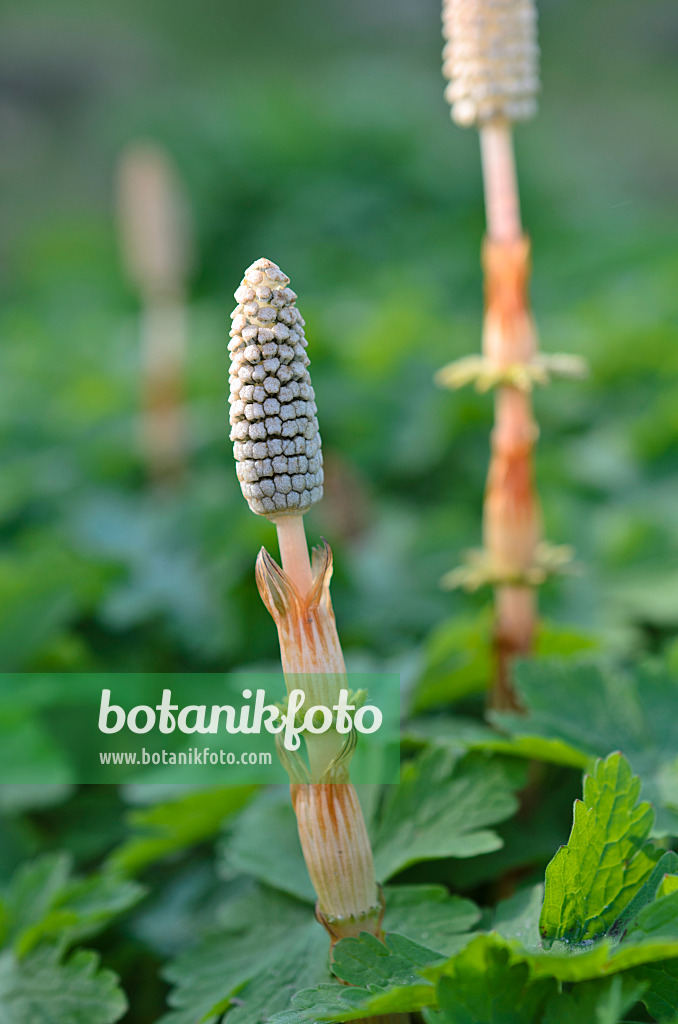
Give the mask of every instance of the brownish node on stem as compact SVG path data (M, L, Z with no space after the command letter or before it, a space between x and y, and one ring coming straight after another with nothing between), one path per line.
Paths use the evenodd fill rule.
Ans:
M531 652L536 626L536 596L533 587L521 583L534 564L536 550L542 536L541 513L534 483L533 450L538 434L529 394L515 387L503 386L497 390L495 405L495 424L492 435L492 450L486 490L483 521L484 543L494 569L499 576L517 583L495 587L495 637L496 675L489 703L496 708L519 708L511 680L511 662L515 656ZM523 236L514 241L500 242L487 238L483 248L486 306L483 334L483 346L486 357L499 365L506 366L529 362L537 351L537 334L528 301L529 259L529 240Z
M536 329L529 305L528 289L531 268L530 241L525 234L512 241L497 241L487 236L483 242L482 259L484 274L485 311L483 327L483 351L486 358L503 367L519 363L528 363L534 358L538 346Z

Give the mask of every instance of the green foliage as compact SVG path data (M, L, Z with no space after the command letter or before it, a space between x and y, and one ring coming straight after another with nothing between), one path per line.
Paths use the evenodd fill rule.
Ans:
M248 801L257 788L252 786L215 788L188 795L176 800L135 811L129 815L129 823L139 833L132 836L110 856L112 869L134 874L161 860L184 851L192 846L210 839L219 832L225 819L239 811Z
M275 891L257 887L233 898L221 908L219 925L204 936L199 943L180 957L166 973L174 988L169 1000L172 1010L164 1019L169 1024L211 1024L230 1006L234 1005L229 1014L240 1022L261 1020L263 1004L270 1014L285 1007L289 992L326 978L327 955L321 926L315 922L306 905Z
M399 787L388 787L384 800L375 810L370 823L377 875L384 882L413 864L451 856L465 858L501 847L501 841L494 830L487 827L508 818L517 806L515 792L525 776L519 766L508 766L499 760L473 755L461 759L448 751L438 749L425 752L404 766ZM241 871L299 898L314 902L315 898L306 871L296 830L296 823L286 791L261 794L235 823L222 845L221 869L229 876ZM370 787L359 787L363 799L368 799Z
M492 676L492 614L488 605L474 618L457 616L453 619L442 623L431 631L425 646L425 662L414 692L411 709L414 714L424 713L433 708L445 707L471 694L485 691ZM539 658L568 658L577 656L598 646L594 636L561 627L549 622L541 622L535 641L535 656Z
M227 901L219 910L218 923L195 947L187 951L171 966L167 976L174 986L169 1003L175 1008L166 1018L167 1024L198 1024L203 1021L211 1022L230 1005L229 1015L242 1024L261 1020L265 1008L267 1016L286 1009L292 992L320 982L323 996L353 1017L351 1000L357 998L353 991L333 984L326 992L326 984L330 979L324 930L315 922L306 904L269 888L256 887ZM393 969L412 975L411 955L423 956L425 964L440 959L442 954L425 948L421 943L430 939L447 952L467 942L469 930L479 918L479 911L470 901L450 897L439 887L400 887L386 890L387 908L384 928L397 927L404 935L396 936L386 966L382 960L388 948L380 944L369 946L368 965L362 960L363 940L345 940L338 945L332 970L344 980L378 989L381 983L387 986ZM335 1000L346 995L349 1006ZM316 995L310 1013L317 1011Z
M676 1020L676 1008L678 1004L678 958L642 965L633 972L634 976L647 986L642 999L651 1015L662 1024L673 1024Z
M544 904L540 921L540 934L549 944L556 940L577 943L604 935L651 874L657 859L656 851L648 841L654 818L654 811L648 803L638 803L641 784L622 754L612 754L604 761L598 761L593 774L585 778L584 800L575 802L573 828L567 845L560 849L547 868Z
M512 734L514 750L525 755L588 768L595 758L619 750L626 756L642 779L644 797L655 805L658 814L654 835L678 834L678 789L674 784L678 760L675 739L675 710L678 705L678 678L661 665L639 665L631 672L613 672L597 663L576 664L552 661L522 662L516 669L517 686L527 710L525 717L497 713L493 719ZM498 749L508 749L499 740Z
M672 890L667 884L678 882L678 854L672 851L668 851L660 856L647 879L624 909L615 922L614 927L615 934L623 932L630 923L635 921L641 911L659 896L667 895Z
M526 962L511 963L511 951L506 947L490 943L480 936L458 955L439 981L437 993L438 1010L426 1013L426 1020L433 1024L523 1024L534 1019L538 1010L548 996L555 991L555 982L547 977L531 983L529 966Z
M394 1013L405 1013L423 1008L434 995L434 989L419 974L419 970L441 959L438 954L399 935L386 935L383 943L367 933L356 939L344 939L337 945L331 968L336 977L347 985L327 984L301 992L293 999L293 1009L279 1014L274 1018L275 1024L311 1024L319 1020L347 1021L367 1016Z
M16 1024L32 1024L37 1020L50 1020L57 1024L112 1024L124 1014L128 1004L112 971L100 969L98 955L81 950L65 956L69 946L101 931L111 920L130 909L139 901L144 891L137 883L106 874L80 879L71 877L69 856L61 854L26 863L16 872L0 903L0 1019Z
M472 901L455 896L450 896L443 886L400 885L385 888L386 908L384 926L387 931L400 933L414 942L446 955L454 953L466 943L474 925L478 924L481 914L479 909Z
M2 942L10 947L20 959L46 939L68 945L97 933L113 918L131 908L141 899L145 890L135 882L117 877L112 874L92 875L82 879L72 878L70 858L66 854L44 855L36 861L24 863L16 872L0 902L0 918L2 925Z
M49 1021L54 1024L112 1024L123 1016L127 1008L127 1002L112 971L99 969L98 958L95 954L79 950L63 961L55 949L48 947L39 950L20 961L9 951L0 954L0 1018L14 1024L34 1024L38 1021Z
M546 885L523 890L496 908L490 933L467 933L452 954L444 957L437 934L426 948L390 933L384 946L368 935L338 943L332 968L335 976L355 987L347 992L337 985L324 984L296 995L290 1010L276 1016L276 1024L309 1024L313 1020L344 1021L386 1013L422 1011L430 1024L569 1024L579 1020L616 1024L641 997L649 1008L668 1005L675 993L673 963L678 961L678 890L670 882L677 855L656 850L648 841L653 809L638 802L640 783L620 753L598 762L584 784L584 800L575 804L575 821L569 843L559 851L546 872ZM661 982L656 996L650 979L657 976Z
M584 1021L594 1024L620 1024L625 1018L625 1014L638 1002L646 987L644 983L638 981L632 977L618 975L609 979L582 983L567 991L552 996L546 1001L542 1024L580 1024Z
M471 757L458 760L448 751L433 749L403 768L401 783L388 797L375 829L375 863L378 877L387 879L416 862L448 857L469 857L497 849L502 842L495 832L487 827L505 819L515 811L517 803L514 793L515 783L506 768L499 763Z

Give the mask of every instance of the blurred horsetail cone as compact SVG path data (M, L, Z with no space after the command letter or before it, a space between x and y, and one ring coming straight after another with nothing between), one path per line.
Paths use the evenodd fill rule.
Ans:
M230 383L230 423L237 473L244 496L253 512L273 518L283 515L300 515L321 499L323 491L322 454L314 392L307 367L310 361L305 351L307 344L303 330L304 320L295 305L297 295L288 287L289 280L275 263L267 259L259 259L248 269L235 295L238 304L232 315Z
M446 42L443 52L443 72L449 82L445 94L452 109L452 118L458 125L479 127L493 120L519 121L529 119L537 112L536 96L539 90L539 50L537 40L537 14L534 0L443 0L443 32Z

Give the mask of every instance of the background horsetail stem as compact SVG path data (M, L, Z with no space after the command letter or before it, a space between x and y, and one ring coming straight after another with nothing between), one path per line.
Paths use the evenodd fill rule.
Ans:
M237 292L231 333L230 418L238 478L251 510L270 519L277 526L282 569L263 548L256 563L258 589L278 628L282 663L288 691L298 683L306 692L307 702L332 707L346 683L346 672L329 592L333 560L328 545L315 549L310 562L303 523L303 513L321 498L323 478L321 444L302 319L287 277L271 260L260 259L248 269ZM375 877L372 853L362 811L348 772L352 745L332 729L327 734L307 736L308 765L282 755L291 780L291 795L306 865L317 896L316 914L330 935L332 947L338 939L365 931L380 936L384 904Z
M484 329L484 356L502 368L526 363L536 352L536 338L527 303L527 277L529 248L523 236L511 124L534 115L539 85L535 0L443 0L444 72L450 80L446 92L454 121L463 126L473 125L479 130L486 210L487 236L483 255L486 278L486 313ZM536 593L534 587L522 581L533 567L540 536L540 513L533 484L532 453L537 434L529 391L504 382L496 388L495 421L484 506L483 529L486 558L495 579L495 634L496 672L489 703L498 708L517 706L510 678L511 658L531 651L537 622Z
M142 389L141 446L152 484L165 488L178 485L184 475L186 464L187 434L184 410L184 380L186 337L186 292L191 253L187 211L175 171L164 151L151 143L137 143L123 152L118 169L118 215L122 253L127 272L139 295L142 307L141 328L141 385Z
M512 133L509 125L505 122L492 122L480 127L480 140L487 227L488 235L497 242L511 242L521 238L522 232L519 196Z
M531 392L504 384L495 390L495 422L491 442L491 456L485 495L483 532L487 551L495 565L506 569L508 575L527 572L534 563L536 550L541 538L540 515L533 477L533 449L539 432L533 417ZM520 246L523 238L512 135L507 123L492 123L480 127L481 152L489 245L496 242L498 254ZM499 584L495 588L495 637L496 671L489 702L496 708L515 708L517 704L511 681L511 660L518 655L527 654L532 650L538 617L537 594L535 586ZM534 354L526 349L536 346L536 333L529 328L524 332L513 332L505 327L496 332L496 359L507 366L525 361ZM499 265L507 286L512 267L508 260ZM488 313L493 299L486 259ZM527 297L523 295L524 306L527 310Z

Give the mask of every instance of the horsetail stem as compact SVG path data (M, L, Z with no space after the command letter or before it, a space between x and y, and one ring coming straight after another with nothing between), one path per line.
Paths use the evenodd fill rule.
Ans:
M187 212L176 175L167 155L158 147L149 143L136 143L123 152L118 169L118 215L122 255L128 275L139 295L142 308L141 337L141 380L142 396L141 445L152 483L163 486L179 483L185 471L187 443L183 393L186 340L186 292L191 253Z
M251 510L274 521L278 532L282 569L263 548L257 560L257 582L260 594L276 624L288 692L298 684L306 691L306 701L332 707L346 681L346 671L329 592L332 569L332 553L327 545L315 550L310 563L302 516L322 495L322 456L314 393L310 378L303 323L287 278L271 260L259 259L248 269L237 292L231 333L230 414L238 479ZM317 896L316 914L330 935L332 946L338 939L364 931L381 935L382 899L375 875L372 853L360 804L347 770L353 747L332 728L328 733L306 737L310 768L284 760L291 779L291 792L304 859Z
M511 657L532 649L537 619L535 591L528 581L541 539L540 511L533 480L533 449L538 433L533 417L529 388L516 386L508 377L513 367L531 365L537 353L537 337L528 303L529 244L522 231L517 180L510 123L534 115L539 84L536 10L533 0L443 0L444 72L450 81L446 91L456 123L476 126L480 134L488 236L483 251L485 278L484 363L500 374L495 401L495 419L483 514L484 560L488 580L495 583L495 646L497 670L490 702L497 707L517 706L509 672Z

